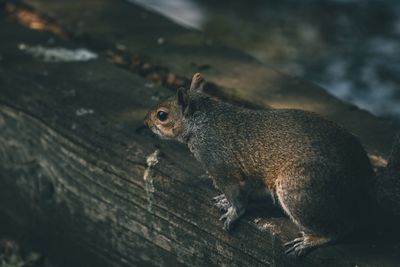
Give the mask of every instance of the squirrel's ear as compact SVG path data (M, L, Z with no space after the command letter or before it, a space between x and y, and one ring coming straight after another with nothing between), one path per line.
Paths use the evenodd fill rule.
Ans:
M205 82L205 81L201 74L199 73L197 73L193 75L190 87L190 91L194 91L198 90L201 91Z
M188 90L182 87L177 90L177 101L178 105L180 105L182 109L182 112L185 112L189 104L189 94Z

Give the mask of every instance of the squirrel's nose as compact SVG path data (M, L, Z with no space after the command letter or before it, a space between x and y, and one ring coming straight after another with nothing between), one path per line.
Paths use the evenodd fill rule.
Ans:
M150 118L149 114L150 113L146 114L146 115L144 119L144 125L148 127L150 127L150 121L149 116Z

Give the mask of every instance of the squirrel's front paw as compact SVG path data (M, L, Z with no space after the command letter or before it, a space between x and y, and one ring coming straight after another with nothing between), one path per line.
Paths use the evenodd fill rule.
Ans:
M230 231L234 222L244 213L244 211L240 212L235 208L233 207L229 207L226 213L224 214L220 217L220 221L224 221L224 224L223 229L227 231Z
M227 211L231 206L229 202L225 196L226 195L222 194L213 198L213 199L215 202L214 206L221 210L222 211Z

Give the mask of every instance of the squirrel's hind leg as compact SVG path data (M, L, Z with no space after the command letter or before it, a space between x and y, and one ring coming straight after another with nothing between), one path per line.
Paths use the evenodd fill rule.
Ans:
M287 250L287 254L293 252L296 256L302 256L312 249L329 243L350 233L358 221L357 207L354 203L357 192L352 192L346 189L345 184L351 181L337 165L324 161L302 161L282 168L275 183L276 187L276 193L281 207L296 225L308 233L286 245L291 247Z
M284 244L285 249L286 247L285 253L288 254L293 253L298 257L304 256L313 249L330 243L334 241L334 239L332 238L321 237L313 235L308 235L303 232L300 232L302 236Z

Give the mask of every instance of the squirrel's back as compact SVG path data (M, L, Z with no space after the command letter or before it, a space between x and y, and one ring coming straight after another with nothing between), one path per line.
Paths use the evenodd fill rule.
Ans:
M324 119L316 114L306 111L290 109L275 109L259 111L241 108L220 102L218 104L202 105L206 109L198 112L198 117L194 116L191 119L196 126L195 136L189 144L194 154L200 157L200 161L206 164L215 164L222 160L225 166L237 167L239 162L244 175L248 177L265 177L265 181L269 188L273 189L275 181L281 168L300 161L311 160L326 161L341 168L347 175L355 179L365 180L370 179L373 173L371 165L365 151L358 140L346 130L335 123Z

